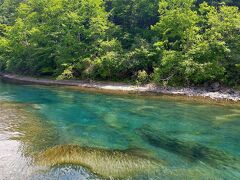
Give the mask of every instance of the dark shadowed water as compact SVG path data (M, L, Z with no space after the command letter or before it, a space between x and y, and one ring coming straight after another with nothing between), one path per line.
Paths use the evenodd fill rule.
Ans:
M0 179L102 179L110 177L128 179L240 179L240 104L216 104L160 98L156 98L99 94L67 90L62 88L9 84L0 82ZM60 161L59 158L67 152L70 156L74 156L71 161ZM152 170L144 162L153 162L158 166ZM52 149L49 153L48 149L61 146L61 150ZM141 162L142 169L135 162ZM88 159L82 160L81 155ZM39 154L44 154L39 160ZM51 166L48 164L51 156ZM113 170L120 171L114 174ZM78 163L73 160L80 159ZM69 145L77 145L70 148ZM53 150L56 154L50 154ZM44 163L37 162L44 161Z

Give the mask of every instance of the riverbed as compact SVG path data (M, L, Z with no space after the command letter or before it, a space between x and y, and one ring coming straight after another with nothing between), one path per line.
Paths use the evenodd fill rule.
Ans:
M240 103L205 103L201 101L194 101L162 97L152 98L145 96L135 96L114 95L83 91L78 91L67 88L7 83L0 82L0 179L106 179L111 178L116 179L120 178L125 179L240 179L240 147L239 143L240 131Z

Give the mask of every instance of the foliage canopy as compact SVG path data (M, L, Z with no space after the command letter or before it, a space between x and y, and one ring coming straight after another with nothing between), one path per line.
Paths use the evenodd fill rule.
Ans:
M232 86L240 84L240 14L239 9L240 5L237 1L225 0L212 0L207 2L190 0L2 0L0 6L0 67L2 71L33 75L47 75L62 79L80 78L85 79L122 80L133 80L139 83L146 83L152 81L160 84L177 85L201 85L205 83L219 82L223 84Z

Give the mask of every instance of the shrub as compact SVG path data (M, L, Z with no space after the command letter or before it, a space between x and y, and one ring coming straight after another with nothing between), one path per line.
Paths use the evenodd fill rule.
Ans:
M149 76L145 70L139 70L137 73L137 78L136 83L140 85L141 84L147 84L145 83L149 82Z

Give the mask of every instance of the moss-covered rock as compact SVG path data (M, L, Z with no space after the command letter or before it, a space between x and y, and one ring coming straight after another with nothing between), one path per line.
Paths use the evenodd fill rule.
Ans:
M141 173L147 173L155 170L155 169L160 167L161 163L155 160L132 153L132 152L116 150L109 150L94 148L82 147L75 145L62 145L48 149L37 156L35 161L38 165L45 166L52 166L66 164L75 164L80 165L87 168L96 174L100 175L104 177L112 177L116 178L125 177L136 174Z

